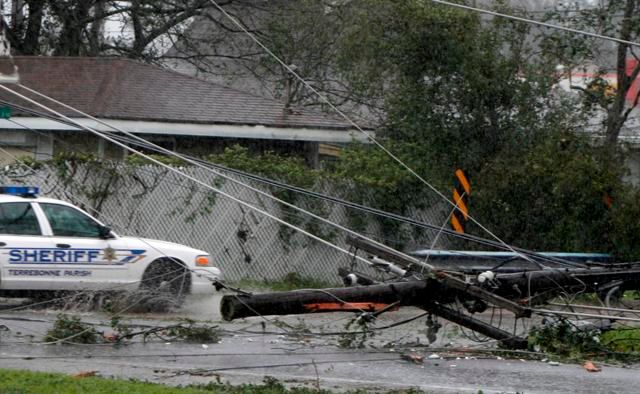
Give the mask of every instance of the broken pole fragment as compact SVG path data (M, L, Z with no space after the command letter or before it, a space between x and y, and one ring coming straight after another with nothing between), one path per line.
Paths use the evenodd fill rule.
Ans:
M403 268L408 269L418 267L424 272L427 273L431 271L433 267L414 257L405 254L387 247L381 246L361 237L354 237L349 235L346 239L347 244L360 249L364 250L369 253L380 257L386 260L397 264Z
M462 293L484 300L498 306L509 310L514 313L518 317L531 317L531 309L523 307L512 301L487 291L484 289L466 282L460 279L450 276L444 276L442 281L450 287L458 290Z
M528 345L527 339L516 336L511 333L500 329L482 321L447 307L435 303L431 303L424 306L425 310L447 320L491 338L498 340L504 346L510 349L526 349Z

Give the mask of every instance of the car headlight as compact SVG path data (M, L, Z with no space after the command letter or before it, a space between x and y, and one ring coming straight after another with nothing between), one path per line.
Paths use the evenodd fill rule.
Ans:
M207 255L200 255L196 257L195 262L196 266L203 267L213 267L214 265L211 259L211 256Z

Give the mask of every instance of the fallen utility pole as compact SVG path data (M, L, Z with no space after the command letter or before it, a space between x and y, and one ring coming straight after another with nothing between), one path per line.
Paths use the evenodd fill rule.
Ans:
M363 286L255 294L226 295L222 298L221 307L222 318L229 320L253 316L301 314L324 312L351 312L370 313L371 317L400 306L414 306L496 340L508 348L519 349L526 348L527 340L471 316L471 314L482 312L490 305L509 310L518 318L529 318L533 312L548 314L554 311L532 309L533 305L542 304L559 294L594 293L611 295L616 291L640 288L640 269L637 264L622 265L614 264L610 267L572 268L545 268L514 273L505 273L488 271L477 274L445 270L445 266L436 268L404 253L357 238L349 238L349 243L371 254L372 267L391 275L395 278L385 283L376 283L370 278L360 277L343 269L342 276L353 275L348 282L353 283L368 284ZM458 310L451 308L454 304L463 306Z
M432 276L423 279L355 287L252 294L227 295L222 298L221 307L222 318L229 320L252 316L302 314L322 312L378 312L392 306L412 306L421 308L438 316L497 340L507 347L520 349L526 346L526 340L477 319L468 314L445 306L459 301L470 313L481 312L490 304L512 310L517 317L529 317L532 311L530 307L534 300L538 303L552 296L565 292L595 292L609 281L621 283L623 288L640 283L640 270L610 270L599 268L593 269L531 271L520 274L496 275L487 289L478 283L467 282L442 272L434 272ZM546 314L554 312L545 310Z
M500 341L507 347L520 349L525 348L527 341L472 317L445 307L441 303L451 303L458 299L472 300L466 294L442 281L433 278L419 281L401 282L349 288L333 288L317 290L306 290L248 295L244 294L223 296L221 304L221 314L225 320L264 315L281 315L344 311L355 312L376 312L390 305L418 307L480 333Z
M413 281L405 282L346 288L331 288L319 290L305 290L247 295L226 295L222 297L221 306L222 317L226 320L263 315L278 315L301 314L332 311L331 309L318 308L318 304L327 304L333 307L336 302L344 305L344 311L353 311L353 305L357 306L356 311L362 310L372 312L376 308L358 308L364 303L369 303L373 306L381 304L387 305L399 302L398 306L420 306L436 290L433 286L439 285L425 281Z

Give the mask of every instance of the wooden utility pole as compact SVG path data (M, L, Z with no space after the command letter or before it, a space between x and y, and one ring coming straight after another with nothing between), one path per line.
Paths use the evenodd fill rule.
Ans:
M460 312L446 307L440 302L449 303L455 300L456 291L452 288L449 292L446 285L436 280L425 280L356 287L282 292L251 295L227 295L222 297L221 308L222 317L226 320L263 315L281 315L344 311L351 312L376 312L391 306L416 306L470 329L500 341L507 347L521 349L526 347L526 340Z
M460 310L451 309L446 305L461 302L470 313L483 311L490 304L513 311L516 317L531 317L530 305L540 303L562 292L580 291L586 293L599 292L613 284L621 289L636 288L640 285L640 270L627 267L609 268L543 270L496 275L487 288L477 283L468 282L440 271L432 272L426 279L404 281L366 286L295 291L260 294L227 295L222 298L221 307L222 318L229 320L252 316L302 314L322 312L381 312L397 306L414 306L492 338L511 348L526 348L526 340L475 318Z

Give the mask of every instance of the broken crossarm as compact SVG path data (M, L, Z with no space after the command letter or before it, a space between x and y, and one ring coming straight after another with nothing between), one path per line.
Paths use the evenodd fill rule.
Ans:
M479 298L490 303L509 310L514 313L517 317L530 317L532 312L528 309L523 307L512 301L490 292L480 287L475 286L441 271L434 271L432 267L415 258L389 248L382 247L368 240L361 238L348 236L346 242L353 246L360 248L397 264L406 269L410 269L414 267L424 268L428 273L434 273L437 278L441 279L443 283L450 287L455 289L464 294Z
M423 306L425 310L452 322L477 332L488 337L495 339L502 343L505 347L512 349L526 349L528 345L527 340L493 326L487 323L460 312L436 303L430 303Z
M363 238L357 237L347 236L346 242L355 247L367 251L367 252L380 257L391 262L395 263L408 270L414 268L424 269L427 273L431 271L433 267L414 257L412 257L403 253L387 247L381 246Z
M460 279L448 275L443 277L443 282L449 286L471 296L476 297L495 305L509 310L514 313L518 317L531 317L531 309L523 307L512 301L490 292L484 289L466 282Z

